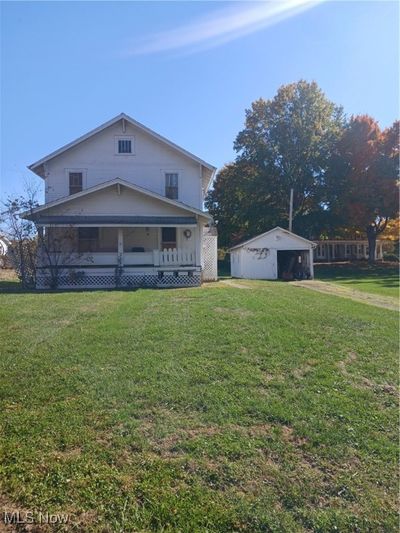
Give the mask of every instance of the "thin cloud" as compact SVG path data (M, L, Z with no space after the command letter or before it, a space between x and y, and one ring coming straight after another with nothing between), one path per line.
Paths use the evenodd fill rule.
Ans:
M137 43L128 51L128 55L145 55L171 51L195 52L201 50L215 47L279 22L311 8L320 3L322 0L277 0L270 2L260 2L255 4L218 10L194 22L175 29L147 36L143 41Z

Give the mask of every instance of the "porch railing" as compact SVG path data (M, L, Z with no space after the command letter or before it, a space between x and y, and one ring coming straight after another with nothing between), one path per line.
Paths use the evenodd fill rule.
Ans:
M195 259L194 253L190 250L174 249L165 249L162 251L155 250L153 252L155 260L154 264L161 266L189 266L194 265Z
M120 264L122 266L148 266L163 267L186 266L195 266L196 262L195 257L195 252L191 250L175 249L156 250L141 252L125 252L119 256L117 252L99 252L76 254L61 254L56 258L57 254L54 254L54 264L71 266L75 265L86 266L116 266ZM39 265L47 262L43 257L43 261L39 261Z

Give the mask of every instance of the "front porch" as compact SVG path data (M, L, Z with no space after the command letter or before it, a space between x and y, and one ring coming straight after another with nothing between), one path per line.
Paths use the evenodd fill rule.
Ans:
M41 232L39 240L42 244L38 257L37 287L42 289L51 287L64 288L104 288L144 286L179 287L200 285L203 272L203 243L207 240L203 235L203 228L212 221L210 215L196 208L165 197L126 181L117 178L34 209L25 217L34 222ZM216 275L216 237L214 237L212 247L214 278ZM210 265L210 256L206 254L207 264Z
M40 255L37 287L43 289L54 283L54 272L57 273L57 288L175 287L196 286L201 284L201 241L200 226L194 225L153 227L133 226L124 227L100 226L45 227L45 241L48 247L47 253ZM49 265L52 269L52 278Z

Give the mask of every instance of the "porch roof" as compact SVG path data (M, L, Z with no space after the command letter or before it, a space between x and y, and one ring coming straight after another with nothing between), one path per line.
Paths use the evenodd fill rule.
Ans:
M120 178L116 178L111 180L103 182L78 192L58 199L39 206L29 211L22 213L21 216L29 220L37 220L41 213L58 206L71 203L78 199L89 196L99 191L110 188L116 187L118 191L121 186L150 198L153 198L161 202L185 211L189 213L197 215L208 220L213 220L210 214L194 207L183 203L177 200L170 199L155 192L144 188ZM117 215L108 215L112 217Z
M38 213L36 217L32 217L38 225L83 226L146 226L175 226L179 225L190 226L196 226L197 222L196 217L184 216L140 216L118 215L101 216L93 215L54 215L50 216L42 215Z

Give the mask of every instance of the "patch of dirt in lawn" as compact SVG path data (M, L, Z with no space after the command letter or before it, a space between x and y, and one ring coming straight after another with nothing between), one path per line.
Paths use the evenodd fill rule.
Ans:
M344 360L339 361L338 360L337 365L342 375L347 378L351 378L353 379L358 377L354 375L349 372L348 371L348 367L357 360L357 354L354 352L350 351Z
M313 367L309 365L306 364L302 366L297 368L296 368L291 372L293 376L297 379L302 379L313 370Z
M180 294L180 295L170 298L170 301L174 302L189 301L199 301L199 297L189 296L188 296L185 294Z
M272 453L267 449L262 450L262 454L258 457L252 460L252 466L250 470L251 477L246 474L240 483L239 493L250 494L257 496L264 490L265 486L274 487L276 491L281 492L280 480L285 477L288 484L303 484L319 487L319 492L323 494L327 492L333 473L337 466L330 465L330 471L327 470L322 462L305 453L302 449L296 448L289 456L285 458L278 453Z
M60 460L75 458L80 456L83 450L79 447L73 447L75 448L71 448L64 450L59 450L55 451L53 455L57 459L62 459Z
M361 387L372 389L375 392L380 393L382 392L395 396L399 393L396 387L387 383L385 383L379 384L367 378L363 377L361 379Z
M225 314L233 315L241 317L248 317L253 315L254 313L251 311L246 309L238 308L240 309L231 308L215 307L214 310L215 312Z
M208 437L213 436L222 432L222 428L215 426L202 426L200 427L191 429L181 430L176 433L172 434L160 439L156 439L153 443L153 450L162 457L176 457L184 454L176 447L182 442L188 440L193 440L199 437L204 436Z
M85 526L89 527L96 523L98 519L98 513L94 510L87 510L89 511L84 511L79 514L75 515L72 521L75 531L83 531L87 528ZM104 529L105 533L108 530Z
M265 384L269 383L273 381L276 382L281 383L285 380L285 376L283 374L277 373L272 373L262 369L261 371L263 384Z
M217 285L222 287L225 286L242 289L251 289L251 287L235 279L227 279L219 282L215 286Z
M307 443L307 438L303 437L301 437L294 432L293 428L292 427L283 425L282 428L282 435L284 440L291 443L301 447Z
M348 367L357 360L357 355L355 352L351 351L344 360L338 362L337 365L342 375L348 379L350 379L354 382L354 386L360 389L366 388L378 393L383 392L392 395L397 395L398 391L396 387L387 383L383 383L379 384L368 378L364 376L359 376L348 372Z
M347 366L357 360L357 354L354 352L350 351L347 356L344 360L338 362L338 365L340 369L344 375L348 375L347 368Z
M262 437L271 434L272 429L272 425L268 423L261 423L247 426L243 426L234 424L229 424L225 426L201 426L190 429L183 429L162 438L155 438L149 434L148 427L145 428L145 433L151 445L152 451L158 455L165 458L176 458L186 454L178 448L183 442L192 441L200 437L212 437L216 435L221 435L225 432L234 432L252 438ZM295 433L293 429L287 426L282 426L282 439L296 446L303 446L307 441L307 439L299 436Z
M105 308L103 299L98 300L92 300L88 302L83 303L77 307L76 311L76 315L85 314L93 315L97 313L98 310L103 312ZM111 304L117 304L121 302L121 295L125 294L121 292L116 292L112 293L110 291L107 295L107 308L110 309Z
M55 326L62 328L62 327L66 327L72 324L73 323L72 319L62 318L58 319L54 319L53 322Z
M395 298L366 293L319 280L304 280L302 281L297 281L291 282L291 286L305 288L324 293L351 299L363 303L387 309L398 311L399 309L399 304Z

